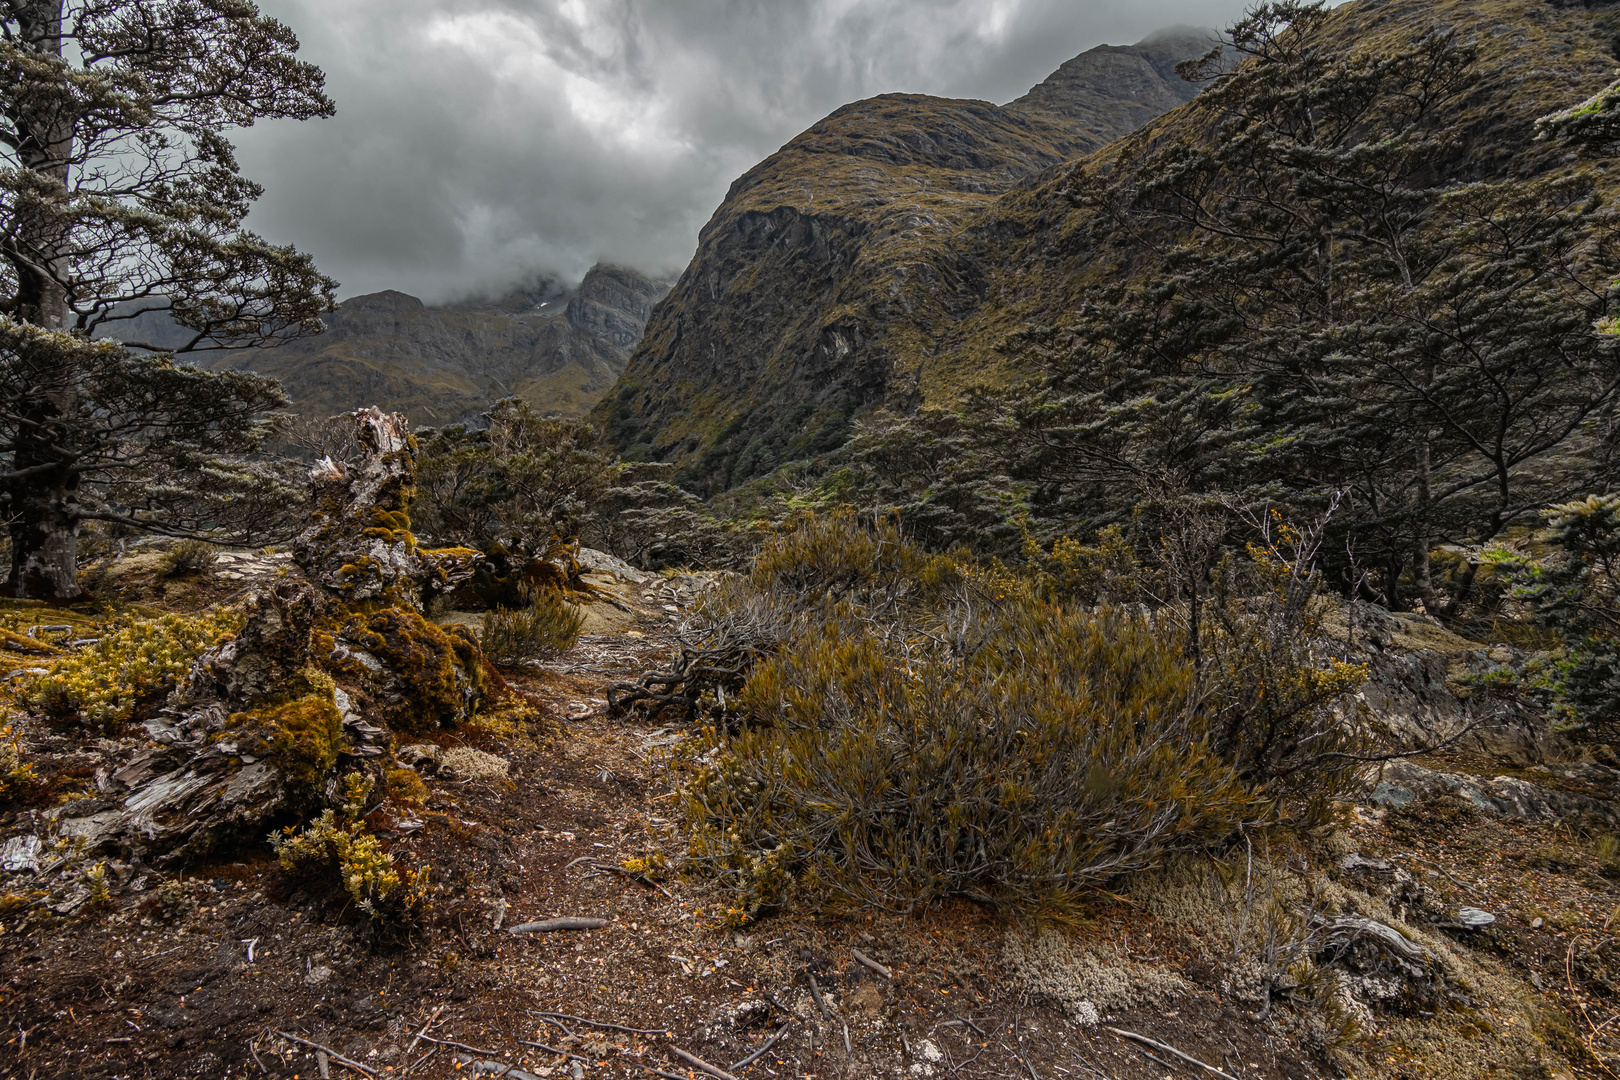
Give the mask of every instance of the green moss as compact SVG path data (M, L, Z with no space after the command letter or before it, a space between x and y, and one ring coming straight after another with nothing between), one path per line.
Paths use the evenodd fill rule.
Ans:
M477 643L466 628L454 625L441 627L429 621L413 608L401 605L352 614L337 636L358 645L378 658L400 682L400 695L385 708L385 721L396 731L416 734L452 724L471 712L483 690L482 660Z
M292 782L308 792L318 788L335 765L344 740L342 715L335 703L335 686L330 677L319 671L302 671L297 679L308 691L276 703L270 703L250 711L230 715L228 731L242 743L244 751L276 759Z

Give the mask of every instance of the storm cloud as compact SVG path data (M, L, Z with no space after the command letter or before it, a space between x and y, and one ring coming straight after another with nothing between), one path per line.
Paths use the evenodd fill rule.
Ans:
M1017 97L1068 58L1097 44L1129 44L1167 25L1223 26L1242 10L1234 0L260 0L260 8L295 28L308 59L323 67L339 114L329 121L268 123L237 134L242 167L268 188L249 224L271 239L309 250L343 285L342 296L395 287L434 300L487 292L539 271L574 279L603 259L657 273L677 272L690 257L698 234L734 178L836 106L875 94L898 91L1005 101Z

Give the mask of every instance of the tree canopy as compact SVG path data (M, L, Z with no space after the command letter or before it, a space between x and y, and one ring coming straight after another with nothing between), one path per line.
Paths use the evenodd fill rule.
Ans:
M321 329L319 313L331 309L336 283L320 274L307 254L267 242L243 226L260 187L240 174L226 131L269 118L308 119L332 114L319 69L296 59L297 40L288 28L243 0L12 0L0 6L0 360L0 437L12 463L0 476L0 494L13 545L9 589L26 597L76 594L76 542L81 522L100 519L175 533L224 519L179 511L183 493L211 497L255 473L243 463L265 437L264 413L285 403L273 381L179 367L168 358L195 350L258 346ZM144 316L161 318L182 329L177 342L142 341L129 327ZM89 339L116 333L130 348L87 347ZM252 504L245 488L229 496L238 506Z

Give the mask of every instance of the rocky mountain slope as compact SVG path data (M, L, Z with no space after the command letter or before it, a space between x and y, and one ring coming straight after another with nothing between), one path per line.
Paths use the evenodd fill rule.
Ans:
M1100 46L1071 60L1023 97L1006 105L903 94L884 95L839 108L736 181L700 237L698 252L634 355L614 395L596 410L628 457L675 460L707 490L721 490L789 459L840 445L860 408L891 395L899 366L938 347L938 328L962 317L965 301L980 290L984 269L951 256L952 240L1019 182L1096 149L1192 98L1197 88L1174 75L1175 63L1208 52L1211 34L1183 28L1128 47Z
M279 378L300 413L319 418L381 402L407 414L416 426L435 426L474 418L496 400L515 394L541 410L580 416L612 385L643 331L654 304L668 292L668 285L627 269L598 264L573 289L553 278L540 278L501 297L431 307L415 297L392 290L350 298L326 317L327 333L270 349L199 356L206 366L252 371ZM142 324L129 334L148 340L163 327Z
M1074 59L1023 98L1004 107L895 94L845 106L739 179L702 234L696 257L652 323L614 392L595 411L627 457L675 461L688 488L710 494L843 444L860 411L881 404L904 413L926 401L950 402L971 386L1003 384L1020 370L1015 336L1031 327L1059 326L1089 285L1129 272L1129 253L1099 253L1083 228L1087 215L1066 197L1073 163L1144 123L1155 140L1193 131L1209 120L1191 98L1196 88L1174 78L1173 60L1207 52L1208 40L1177 34L1126 48L1097 49ZM1456 116L1460 174L1481 177L1562 165L1565 151L1534 140L1534 119L1594 94L1614 77L1609 9L1552 5L1536 0L1479 4L1397 1L1335 9L1335 40L1362 46L1424 26L1449 27L1480 47L1479 81Z

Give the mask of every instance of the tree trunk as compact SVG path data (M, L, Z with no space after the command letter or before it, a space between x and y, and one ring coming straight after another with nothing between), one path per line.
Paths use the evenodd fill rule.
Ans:
M12 556L8 589L14 597L71 599L81 595L77 580L77 475L71 466L78 382L76 370L54 370L41 380L42 393L18 433L13 465L15 471L54 465L9 484ZM52 184L65 207L58 209L46 202L18 213L14 237L3 249L17 276L16 319L56 332L70 331L67 268L64 255L69 237L66 217L75 117L63 99L45 90L37 114L16 117L19 164ZM21 44L47 62L62 55L63 0L27 0L15 6Z
M74 512L72 492L49 474L13 486L13 494L19 513L9 529L12 550L9 590L14 597L65 600L81 596L77 573L77 544L79 522Z

